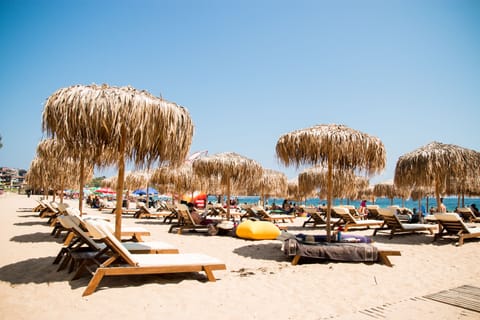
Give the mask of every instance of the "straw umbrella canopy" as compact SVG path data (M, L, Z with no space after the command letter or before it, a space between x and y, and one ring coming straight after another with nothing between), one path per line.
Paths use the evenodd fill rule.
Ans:
M54 188L57 190L62 190L61 197L61 202L63 202L63 190L66 188L74 188L79 182L78 167L78 163L75 159L76 152L71 149L67 148L64 141L56 139L44 139L37 144L37 157L40 159L44 159L43 163L44 173L48 177L49 187ZM90 179L93 174L93 166L87 166L85 173Z
M129 194L130 190L134 190L139 188L143 188L149 184L150 174L146 171L130 171L125 173L124 186L123 188L127 190L126 192L127 202L129 202ZM118 188L117 187L118 176L113 176L103 180L102 179L101 186L114 189Z
M232 186L246 185L256 183L256 179L262 175L263 170L260 164L253 160L232 152L227 152L225 153L219 153L199 158L193 161L193 171L199 176L207 178L216 177L219 179L221 185L226 188L227 198L229 201L231 194ZM227 204L227 219L230 219L230 206Z
M315 166L320 165L324 165L327 169L328 180L327 187L327 239L330 240L330 225L331 209L333 189L333 170L353 170L364 171L368 176L380 172L384 169L386 160L386 154L384 146L380 139L342 125L332 124L323 124L307 128L298 130L282 135L279 139L276 146L276 152L277 156L284 165L288 166L292 164L298 166L308 164Z
M280 197L284 197L287 193L287 188L288 180L285 174L279 171L274 170L270 169L263 169L263 173L260 179L255 180L253 184L248 185L247 193L252 194L260 194L262 198L263 203L265 202L265 198L273 196Z
M396 164L394 181L396 185L410 187L432 187L435 191L435 195L438 207L440 203L440 194L446 191L447 179L452 178L457 179L460 181L464 180L470 175L477 177L480 175L480 158L479 153L473 150L451 144L445 144L438 142L432 142L428 144L401 156L398 160Z
M187 156L193 135L193 124L187 109L170 102L154 96L145 91L140 91L131 87L113 87L106 85L99 86L95 85L85 86L78 85L60 89L48 97L43 113L43 129L48 133L67 142L68 147L81 150L81 154L95 145L95 149L102 149L103 155L109 161L108 165L116 165L118 173L115 234L119 239L121 228L122 202L125 170L125 161L131 161L138 167L149 166L156 161L173 165L181 164Z
M185 162L184 164L178 167L161 167L156 169L153 173L151 177L151 182L155 185L160 185L167 186L167 191L174 193L178 193L182 195L188 192L193 192L198 189L202 188L200 180L193 170L191 162Z
M378 183L374 185L373 192L376 197L386 197L390 199L390 202L392 206L393 204L393 200L395 197L399 197L403 199L407 198L410 191L406 189L408 188L401 188L395 185L393 179L391 179L386 181Z
M325 198L328 185L328 170L323 167L311 167L303 171L298 175L299 187L302 190L306 193L316 193L321 198ZM345 198L349 195L354 194L356 190L355 182L356 178L352 170L334 170L332 175L333 179L333 187L332 196L335 198Z

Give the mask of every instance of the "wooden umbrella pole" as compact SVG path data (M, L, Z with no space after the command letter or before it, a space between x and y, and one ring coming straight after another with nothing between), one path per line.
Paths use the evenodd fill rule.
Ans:
M116 205L115 216L116 214L115 223L115 235L120 241L121 237L121 229L122 211L123 191L125 171L125 147L126 133L126 129L125 125L122 125L121 134L121 139L118 152L119 152L118 157L118 175L117 179L116 200Z
M80 178L79 185L80 183L79 192L79 207L80 215L82 215L83 209L83 187L85 183L85 172L84 174L85 161L83 153L81 153L80 158Z
M227 177L227 220L230 220L230 194L231 190L230 181L230 177Z
M331 220L331 206L333 190L333 177L332 173L333 169L333 160L331 159L332 155L332 146L330 146L329 149L328 160L327 158L328 164L327 178L328 183L327 192L327 223L326 227L327 235L327 241L330 242L331 240L331 228L330 224Z

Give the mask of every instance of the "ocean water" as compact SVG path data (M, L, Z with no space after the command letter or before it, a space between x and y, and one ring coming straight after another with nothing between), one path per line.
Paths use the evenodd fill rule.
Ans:
M404 204L401 198L393 198L393 205L404 206L411 209L418 208L420 202L409 199L404 201ZM444 197L444 203L447 208L447 211L454 211L455 208L462 207L462 201L458 204L458 197ZM392 205L391 200L387 198L376 198L375 203L367 199L367 205L376 204L383 208ZM326 204L326 200L320 200L317 198L310 198L305 201L296 203L300 205L313 206L318 206L322 204ZM258 204L260 197L256 196L249 196L247 197L237 196L239 203ZM335 199L333 205L353 205L358 208L360 205L360 201L348 201L345 199ZM423 205L425 208L436 207L436 198L423 198L420 205ZM464 206L469 207L473 202L480 208L480 197L464 198ZM270 205L274 203L277 205L281 205L284 199L282 198L268 198L267 200ZM209 196L207 199L213 203L217 201L216 196ZM295 204L295 201L291 202Z

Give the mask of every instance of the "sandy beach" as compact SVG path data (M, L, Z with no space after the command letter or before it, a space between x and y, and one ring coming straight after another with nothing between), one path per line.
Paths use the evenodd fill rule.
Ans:
M281 250L281 242L274 240L251 241L227 236L208 236L203 233L186 233L182 235L168 233L169 226L156 219L137 219L124 217L124 225L143 226L152 233L143 240L161 240L173 244L183 253L204 253L220 259L228 266L225 271L214 271L217 282L207 282L204 274L196 273L104 278L96 292L89 296L81 296L91 276L86 275L80 279L72 281L71 276L66 270L56 271L57 266L52 263L61 247L62 239L50 235L51 229L37 213L27 210L36 206L37 195L28 198L24 195L7 194L0 196L0 205L2 218L0 238L2 253L0 257L0 319L124 319L128 318L143 319L363 319L381 318L392 319L479 319L480 313L434 301L424 296L466 285L480 287L479 253L480 239L468 240L459 248L450 240L433 241L433 236L427 234L399 235L390 240L386 234L375 235L374 241L401 251L401 256L391 257L393 268L380 264L327 262L305 263L294 266ZM324 234L324 229L301 228L304 218L296 218L294 223L285 223L291 233ZM87 208L86 213L114 218L110 214ZM350 231L349 233L372 236L373 230ZM67 200L70 205L77 206L77 201Z

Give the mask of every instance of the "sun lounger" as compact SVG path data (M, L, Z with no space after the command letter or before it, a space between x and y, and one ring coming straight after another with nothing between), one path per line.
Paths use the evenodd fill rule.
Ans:
M465 239L474 238L480 237L480 227L471 227L466 225L457 213L442 213L444 214L436 213L435 217L439 225L439 230L437 234L435 234L434 240L438 240L437 239L447 235L452 235L458 237L458 244L459 246L463 245Z
M304 222L302 226L305 227L309 225L313 225L313 227L326 227L327 223L326 219L323 217L322 213L315 208L311 207L307 207L303 209L305 213L309 214L309 218ZM331 218L330 222L332 226L340 220L339 218Z
M362 227L366 228L375 227L380 227L383 223L383 221L377 220L369 220L371 219L363 220L355 219L350 213L348 209L343 207L333 207L332 210L336 215L340 217L340 221L335 224L338 225L343 225L344 231L349 231L347 230L353 227Z
M168 217L173 214L171 210L163 210L159 211L150 209L152 208L147 208L145 203L141 202L138 203L138 208L134 215L135 218L153 218L151 217L158 218L164 218Z
M457 208L456 213L458 213L461 218L466 222L480 222L480 217L477 217L471 209L472 208L467 207L463 207L461 208Z
M104 276L124 276L148 274L150 275L168 273L205 272L209 281L217 281L212 271L217 270L226 270L225 264L218 259L202 254L161 254L157 255L139 254L132 254L122 246L122 245L107 228L99 224L99 229L103 234L103 239L108 246L112 253L111 257L102 263L96 270L88 285L83 293L83 297L92 294L97 288Z
M146 229L142 227L128 226L122 226L121 233L121 237L123 238L127 237L131 239L132 241L141 242L143 241L142 237L145 236L150 236L150 232ZM66 209L66 213L69 215L77 217L79 219L80 223L85 230L87 228L84 223L84 218L80 214L77 208L74 208L70 207ZM68 242L68 238L66 241Z
M432 235L437 226L430 224L420 224L414 223L410 224L406 223L402 223L397 216L395 208L387 208L385 209L379 209L380 214L384 220L381 228L375 230L373 234L375 236L378 231L390 230L390 239L393 238L394 234L405 233L414 233L418 232L427 231Z
M192 230L196 231L198 230L205 231L209 231L209 225L200 224L196 223L192 217L188 208L186 205L181 204L176 206L176 210L179 216L178 223L171 226L169 230L170 233L176 230L178 234L182 234L183 230Z
M303 243L296 239L286 239L284 245L284 251L287 256L292 257L292 265L296 265L302 257L307 258L312 258L331 261L356 262L375 262L379 261L390 267L393 266L388 256L399 256L401 255L400 251L384 247L369 243L330 243L326 242L313 244L309 244Z
M239 219L242 220L245 218L255 218L260 220L269 221L273 223L284 222L288 219L291 223L295 217L296 216L292 214L282 213L274 213L265 211L262 207L258 206L254 206L246 209L247 212Z

